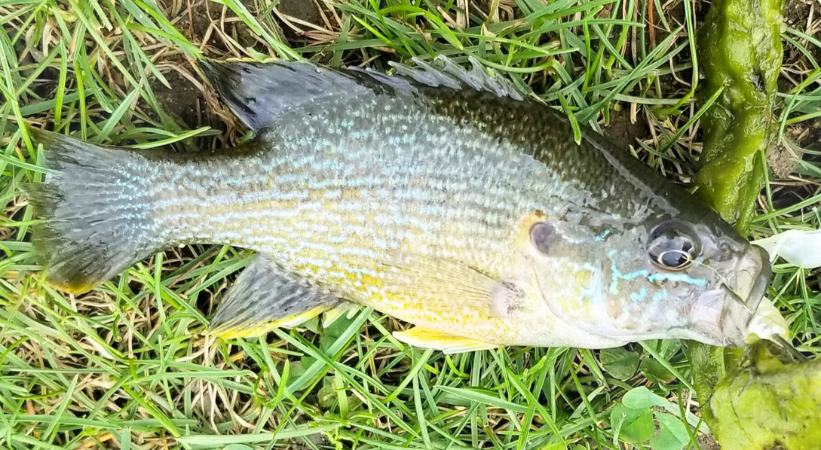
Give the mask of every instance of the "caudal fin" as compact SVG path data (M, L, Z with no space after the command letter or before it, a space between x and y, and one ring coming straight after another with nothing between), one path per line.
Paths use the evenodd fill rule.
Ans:
M151 210L150 191L145 188L146 159L131 151L111 148L104 148L57 134L32 129L35 139L44 146L44 165L47 170L44 183L24 185L23 190L34 209L34 215L38 221L33 228L32 242L39 262L47 267L47 281L60 289L73 293L81 293L112 277L136 261L145 257L158 247L157 236Z

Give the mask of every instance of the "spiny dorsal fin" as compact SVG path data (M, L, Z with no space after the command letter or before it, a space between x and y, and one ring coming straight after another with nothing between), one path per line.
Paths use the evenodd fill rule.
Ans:
M455 89L472 89L488 92L498 96L522 100L523 96L510 81L500 76L491 76L486 73L477 59L469 57L473 69L465 69L446 57L438 56L431 65L417 58L411 59L415 67L390 62L391 66L396 70L396 75L387 75L373 70L356 68L336 69L319 66L306 61L294 62L281 61L264 63L252 62L217 62L204 60L199 63L224 101L244 124L255 131L271 126L285 113L306 104L314 103L322 99L338 96L354 97L372 95L388 91L396 95L417 95L421 86Z
M263 334L275 328L294 326L323 312L332 308L339 303L338 299L323 292L320 288L309 285L279 271L275 264L262 255L257 255L250 264L240 275L228 291L211 322L209 333L225 338L256 336Z
M242 122L251 129L256 131L271 125L284 113L301 105L326 97L337 95L355 95L367 93L367 88L357 81L356 77L346 72L318 66L307 61L293 62L281 61L264 63L252 62L217 62L204 60L199 63L223 99Z
M396 70L397 75L411 79L421 84L433 87L445 87L453 89L468 87L478 91L484 91L492 93L500 97L508 97L518 100L523 100L522 93L507 79L495 74L492 76L487 74L477 59L471 55L468 59L472 66L469 71L443 55L438 55L433 62L441 67L436 67L423 61L416 57L412 58L415 68L393 62L388 63Z

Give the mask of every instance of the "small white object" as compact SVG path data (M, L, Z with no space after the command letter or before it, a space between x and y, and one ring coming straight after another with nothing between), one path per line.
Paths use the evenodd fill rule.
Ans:
M775 340L776 336L784 339L788 339L789 329L786 321L772 302L772 301L765 297L761 301L748 326L746 342L751 344L759 339Z
M810 231L794 230L790 230L777 234L768 238L753 241L752 244L763 247L769 254L772 261L779 256L791 264L806 269L821 267L821 230Z

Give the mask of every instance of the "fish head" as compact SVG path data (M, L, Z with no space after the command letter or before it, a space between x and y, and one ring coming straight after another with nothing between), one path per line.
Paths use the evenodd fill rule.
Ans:
M674 217L660 215L654 219L627 225L604 225L575 220L533 220L528 227L528 241L524 252L531 275L534 297L546 303L550 311L565 324L569 324L591 335L622 343L653 339L684 338L719 346L742 345L750 339L750 323L755 316L771 276L770 265L765 251L750 244L716 216ZM780 323L771 328L781 335L785 329Z

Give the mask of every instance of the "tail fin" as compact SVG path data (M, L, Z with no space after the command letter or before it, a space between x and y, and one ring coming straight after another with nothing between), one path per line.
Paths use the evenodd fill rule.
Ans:
M32 129L35 139L44 146L44 164L47 170L44 183L24 185L23 189L34 209L35 218L40 219L34 226L32 240L35 252L41 263L47 267L47 281L60 289L73 293L81 293L110 278L136 261L145 257L159 246L155 241L157 235L151 211L150 192L145 186L146 161L142 156L127 150L103 148L57 134Z

